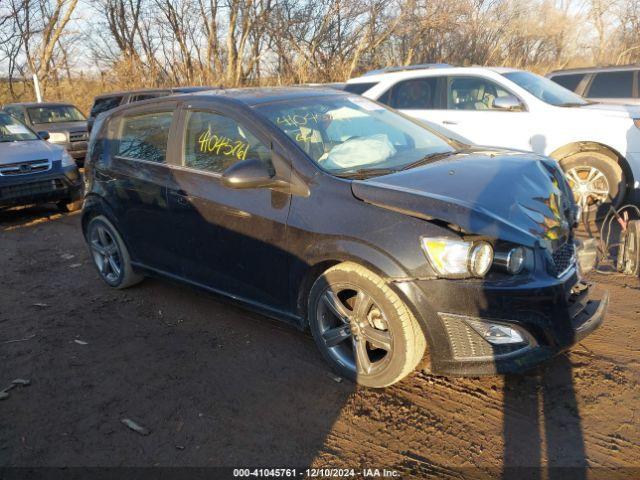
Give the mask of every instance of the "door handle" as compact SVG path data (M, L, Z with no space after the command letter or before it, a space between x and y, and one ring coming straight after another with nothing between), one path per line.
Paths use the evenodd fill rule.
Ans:
M442 123L446 125L457 125L458 123L457 121L447 120L443 120Z

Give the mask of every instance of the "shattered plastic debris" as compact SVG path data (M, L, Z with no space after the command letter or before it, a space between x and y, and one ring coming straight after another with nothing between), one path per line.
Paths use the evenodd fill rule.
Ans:
M150 434L150 431L146 428L140 425L132 420L128 418L123 418L120 422L132 430L140 434L141 435L146 436Z
M75 263L70 265L69 264L69 268L77 268L83 265L80 263Z
M64 260L69 260L75 258L75 255L69 253L65 253L61 255L61 258Z
M341 383L343 379L341 377L330 372L328 372L328 376L333 380L338 383Z
M34 303L33 306L40 308L48 308L49 306L48 304L44 303Z
M74 341L76 344L83 345L88 345L88 342L82 341L83 340L74 339Z

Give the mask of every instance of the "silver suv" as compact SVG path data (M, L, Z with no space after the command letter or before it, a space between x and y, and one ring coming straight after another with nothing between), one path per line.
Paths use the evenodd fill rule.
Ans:
M590 100L601 102L621 104L631 104L640 105L638 78L640 65L633 66L595 67L554 71L548 74L548 78L566 88Z

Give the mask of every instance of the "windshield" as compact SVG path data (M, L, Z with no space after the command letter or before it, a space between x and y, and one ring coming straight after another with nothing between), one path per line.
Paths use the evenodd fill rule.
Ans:
M345 95L298 99L256 107L268 119L291 138L314 161L325 170L336 175L357 173L383 174L382 169L398 170L422 159L436 154L453 152L454 148L446 139L402 116L363 97Z
M579 106L589 104L583 98L567 89L548 79L532 73L523 71L516 71L514 72L504 73L503 76L512 81L539 99L549 104L556 106Z
M64 105L60 106L45 106L28 108L28 113L32 124L56 123L82 121L87 120L84 116L76 107L69 105Z
M0 142L8 142L30 140L37 140L40 138L24 125L13 117L5 113L0 113Z

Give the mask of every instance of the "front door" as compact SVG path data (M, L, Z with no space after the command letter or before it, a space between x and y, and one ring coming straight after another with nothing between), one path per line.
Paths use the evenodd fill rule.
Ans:
M524 104L521 111L508 111L495 108L493 103L496 98L513 94L493 80L475 76L449 76L441 84L445 91L446 98L434 109L428 110L406 111L405 113L437 123L461 136L474 144L544 152L543 144L547 139L535 137L535 120Z
M172 172L171 186L168 190L168 199L173 218L172 222L176 248L182 267L182 274L186 279L208 287L271 307L285 307L288 302L288 257L285 249L286 225L291 195L267 189L231 189L221 185L220 176L232 164L249 159L259 159L272 167L270 142L265 136L257 137L246 122L242 122L224 108L214 111L206 105L191 105L182 112L182 145Z

